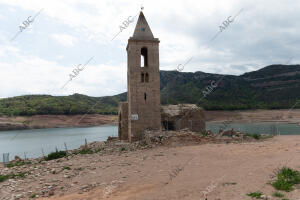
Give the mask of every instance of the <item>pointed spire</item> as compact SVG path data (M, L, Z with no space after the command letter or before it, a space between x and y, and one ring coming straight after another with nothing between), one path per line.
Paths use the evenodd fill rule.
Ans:
M154 38L154 37L148 24L144 15L142 11L141 11L136 25L134 33L132 39L145 40L153 40Z

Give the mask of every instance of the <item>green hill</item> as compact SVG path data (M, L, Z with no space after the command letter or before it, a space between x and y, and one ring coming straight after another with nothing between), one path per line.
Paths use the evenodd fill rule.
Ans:
M300 65L271 65L256 71L243 74L239 76L214 74L201 72L189 73L191 72L163 71L160 72L161 86L161 100L162 104L195 103L208 110L230 110L253 109L281 109L300 108L300 103L295 105L300 98ZM66 96L34 95L29 95L10 98L0 99L0 115L24 115L47 114L64 114L68 115L89 113L90 114L106 114L110 113L117 114L117 106L120 101L126 101L127 97L127 93L123 93L115 96L99 97L93 97L77 94Z
M61 96L39 95L29 95L10 98L2 99L0 101L0 115L31 115L42 114L40 115L49 114L64 114L68 115L79 114L87 114L85 113L94 114L96 113L101 114L106 114L110 113L117 114L117 110L118 102L122 101L126 101L126 94L125 93L110 97L91 97L83 95L77 94L72 95L68 96Z

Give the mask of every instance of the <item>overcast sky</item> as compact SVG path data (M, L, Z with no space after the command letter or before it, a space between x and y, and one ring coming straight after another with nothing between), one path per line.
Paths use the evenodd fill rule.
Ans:
M148 0L143 1L139 0L41 0L0 0L0 98L31 94L70 95L76 93L94 96L104 96L118 94L127 90L127 61L126 50L127 40L133 33L137 18L125 29L120 32L120 27L125 20L131 19L139 13L142 4L144 14L155 37L160 38L160 70L175 70L179 64L183 64L190 60L184 67L184 72L192 72L199 71L214 73L239 75L272 64L299 64L300 36L300 1L292 0L221 0L182 0L178 1ZM70 78L71 71L81 64L88 62L84 69L63 88L62 87ZM32 23L20 32L20 25L25 21L37 15ZM228 19L233 20L226 28L222 23Z

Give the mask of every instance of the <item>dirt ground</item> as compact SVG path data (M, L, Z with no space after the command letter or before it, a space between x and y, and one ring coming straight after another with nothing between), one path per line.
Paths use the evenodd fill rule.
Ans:
M52 197L42 199L69 200L85 200L99 199L122 200L204 200L204 193L208 200L235 200L252 199L245 194L252 192L261 191L271 199L277 199L271 196L275 190L269 183L274 170L279 167L287 166L300 171L300 136L278 136L260 142L228 143L216 144L212 143L186 146L159 146L149 149L130 151L123 151L107 155L99 153L81 155L80 154L68 159L64 158L37 164L38 173L33 173L20 180L0 183L0 195L11 193L23 200L22 191L29 191L34 195L36 191L52 188ZM300 186L288 193L282 192L288 200L300 200ZM62 169L70 166L69 170Z
M84 181L88 182L99 181L109 183L109 186L96 188L86 193L80 194L75 190L72 194L67 194L61 197L55 196L51 198L59 200L92 199L131 200L151 200L155 199L164 200L170 199L175 200L194 200L204 199L204 193L207 193L207 199L237 200L252 199L245 194L252 192L260 191L269 196L275 191L268 183L272 174L274 169L285 165L295 169L300 170L300 136L279 136L263 142L259 142L236 144L210 144L169 148L163 147L141 152L131 152L116 156L110 156L103 158L98 158L92 159L96 167L105 166L108 168L102 169L98 169L87 173ZM286 198L293 200L300 199L300 189L287 193L283 192Z

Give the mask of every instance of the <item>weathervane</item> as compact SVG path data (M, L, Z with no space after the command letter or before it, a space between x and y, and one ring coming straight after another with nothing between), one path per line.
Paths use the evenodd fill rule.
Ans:
M141 6L141 10L142 12L144 8L142 4Z

